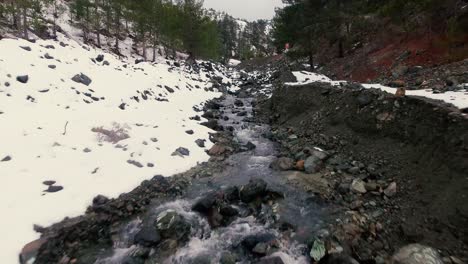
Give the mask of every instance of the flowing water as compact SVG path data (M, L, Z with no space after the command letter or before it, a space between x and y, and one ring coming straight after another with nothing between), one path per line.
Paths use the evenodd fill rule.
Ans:
M278 250L270 256L279 256L284 263L310 263L307 250L306 242L323 227L323 221L322 208L313 202L314 195L299 190L287 184L284 173L276 172L269 168L270 163L274 160L277 154L277 145L262 135L270 132L269 126L252 122L252 107L250 98L239 99L244 103L244 107L235 107L234 102L237 98L227 94L221 109L223 116L228 116L226 120L220 118L220 124L224 126L232 126L235 138L240 144L252 143L257 146L254 150L233 154L226 161L227 165L223 172L212 177L194 180L185 197L182 199L154 206L143 219L155 219L159 213L171 210L183 216L191 225L191 237L185 245L177 249L176 253L164 259L160 259L144 263L165 263L169 264L196 263L219 263L223 252L228 252L238 247L247 236L258 234L268 234L276 237L279 241ZM212 191L234 186L239 186L247 184L251 178L260 178L267 182L270 189L280 192L285 197L268 206L262 206L262 213L256 217L243 212L246 208L239 206L235 208L240 211L240 216L227 226L212 229L205 217L191 210L194 201ZM100 258L95 264L137 263L125 259L139 248L131 243L134 236L140 230L143 220L135 219L122 227L114 242L114 248L112 254ZM295 232L285 234L273 224L278 221L285 222L297 227ZM250 255L237 254L237 263L255 263L255 259ZM245 116L238 115L242 110L247 112Z

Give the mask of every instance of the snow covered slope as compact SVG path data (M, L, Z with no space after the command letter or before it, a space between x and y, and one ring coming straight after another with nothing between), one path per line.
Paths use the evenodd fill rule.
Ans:
M199 124L193 117L201 114L196 111L198 105L221 94L213 91L208 75L222 75L217 71L208 72L203 69L198 73L165 61L157 64L143 63L121 60L111 54L82 45L61 35L58 41L39 41L32 43L23 40L7 39L0 40L0 122L1 126L0 149L0 174L3 188L0 193L2 220L0 227L0 263L17 263L19 250L25 244L39 237L33 230L33 224L47 226L64 218L82 214L97 194L113 197L131 190L144 180L159 174L167 176L187 170L198 163L209 159L204 150L212 145L208 138L209 129ZM205 148L198 145L196 139L205 140Z
M459 91L451 91L443 93L435 93L431 90L407 90L406 93L407 96L417 96L424 97L436 100L440 100L451 104L460 109L468 108L468 84L462 84ZM290 82L285 84L291 86L304 85L309 84L315 82L322 82L329 83L333 85L340 85L340 83L344 83L346 81L334 81L324 75L311 72L303 71L296 71L292 73L296 78L297 82ZM378 84L363 84L363 88L374 88L382 90L388 93L395 94L396 92L396 88L389 87Z

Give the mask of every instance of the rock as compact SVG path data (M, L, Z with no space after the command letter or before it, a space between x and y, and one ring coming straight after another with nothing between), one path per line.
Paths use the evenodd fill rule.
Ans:
M154 226L148 225L147 226L143 226L143 228L135 235L134 240L135 243L143 246L150 247L158 245L161 240L161 237L158 231Z
M89 86L91 84L92 80L86 75L82 73L76 75L71 79L75 82L83 84L87 86Z
M187 148L181 147L177 148L172 154L172 156L177 156L175 155L184 156L188 156L190 155L190 151Z
M304 168L305 172L311 174L319 172L322 168L323 166L323 162L318 157L314 156L309 156L304 162Z
M188 134L190 135L193 135L194 133L194 131L192 130L188 130L184 132Z
M205 141L207 140L201 139L197 139L195 142L197 145L198 146L201 148L204 148L205 146Z
M175 90L167 86L164 86L165 89L170 93L174 93L175 91Z
M184 241L188 239L191 231L191 227L190 223L188 223L184 217L178 214L172 210L166 210L168 211L161 212L158 216L156 222L156 227L160 234L164 238L171 238Z
M20 48L22 48L24 50L28 51L32 51L31 47L27 46L20 46Z
M140 162L133 160L127 160L127 163L135 166L139 168L143 168L144 167L143 164L140 163Z
M236 258L229 252L224 252L221 254L220 263L221 264L236 264Z
M25 245L22 249L19 255L19 262L22 263L30 263L34 262L34 260L38 252L41 247L46 241L46 239L38 239L36 240L31 242Z
M262 243L267 243L272 241L276 239L276 238L273 234L265 233L259 233L257 234L249 235L245 237L243 241L242 240L241 245L247 249L247 250L252 251L257 244Z
M135 64L139 64L145 61L142 59L136 59L135 62Z
M293 159L285 157L280 157L271 163L270 166L272 169L281 171L285 171L293 169L295 164Z
M285 263L280 256L273 256L271 257L265 257L256 262L256 264L285 264Z
M60 191L64 189L62 186L54 186L52 185L48 187L49 188L45 190L45 192L54 193Z
M88 153L90 153L92 150L86 147L86 148L83 149L83 152Z
M252 150L256 148L256 145L249 141L244 147L248 150Z
M56 48L52 45L46 45L45 48L48 49L54 49Z
M372 101L373 99L371 95L367 92L361 92L357 98L358 105L361 107L363 107L369 105Z
M216 143L208 152L209 155L212 156L219 156L225 153L227 150L225 146L219 143Z
M359 193L363 194L367 192L366 187L365 189L365 184L362 180L358 179L354 179L350 187L351 191L356 192L354 193Z
M397 186L396 182L392 182L384 191L384 194L388 197L392 197L396 194L397 190Z
M96 59L97 62L102 62L104 59L104 55L101 54L97 56Z
M26 84L28 82L29 78L29 76L27 75L20 75L22 76L17 76L16 80L21 83Z
M296 169L300 171L304 171L305 169L305 160L300 160L296 162L295 167Z
M217 193L215 192L213 192L201 198L192 206L192 210L198 212L203 213L207 213L211 210L212 210L216 203L218 199Z
M322 264L359 264L359 262L350 256L349 256L345 254L331 254L327 256L319 263Z
M376 191L378 188L377 184L374 182L367 182L366 184L365 182L365 187L367 191Z
M391 263L394 264L444 264L439 254L436 249L419 244L410 244L398 250L398 252L392 256Z
M224 199L229 202L235 202L239 200L240 198L240 192L237 186L230 186L224 190Z
M11 161L12 160L11 156L6 156L1 160L0 161L0 162L4 162Z
M240 107L244 106L244 104L240 99L236 99L234 102L234 105L238 107Z
M92 205L95 206L100 206L105 204L110 201L110 199L103 195L97 195L97 196L93 198Z
M45 60L46 59L54 59L54 57L47 53L44 55Z
M254 248L253 247L252 252L259 255L264 256L267 254L268 246L266 243L261 242L261 243L256 244Z
M260 179L251 179L249 183L247 185L243 186L241 190L240 191L240 198L242 202L248 203L254 201L257 197L264 196L266 192L267 184L264 180Z
M53 180L45 180L47 181L43 181L42 183L47 186L50 186L55 184L57 182Z
M322 240L318 239L313 242L313 244L310 253L309 253L311 258L317 262L319 261L325 256L326 252L325 244Z
M329 154L328 153L324 151L321 151L314 149L310 151L311 155L316 157L321 160L326 160L329 156Z
M56 69L56 65L48 65L48 68L52 69Z

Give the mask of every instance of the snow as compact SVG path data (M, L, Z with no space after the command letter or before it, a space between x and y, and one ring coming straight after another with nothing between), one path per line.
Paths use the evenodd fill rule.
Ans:
M460 109L467 108L468 106L468 93L466 90L468 86L467 84L460 84L461 90L457 91L449 91L442 93L435 93L431 90L406 90L406 96L416 96L428 98L436 100L440 100L444 102L449 103ZM286 85L293 86L297 86L304 85L316 82L320 82L329 83L336 86L346 82L344 81L334 81L324 75L316 73L304 71L294 71L293 74L297 80L296 82L292 82L286 83ZM391 94L396 94L396 88L389 87L379 84L361 84L366 88L376 88Z
M308 84L316 82L322 82L329 83L333 85L341 85L339 84L344 82L342 81L332 81L331 79L324 75L316 73L304 71L293 71L292 74L296 77L297 81L296 82L292 82L286 83L286 85L293 86L305 85Z
M468 106L468 92L464 91L449 91L442 93L433 93L432 90L406 90L406 96L416 96L428 98L436 100L440 100L444 102L449 103L460 109L467 108ZM374 88L379 89L388 93L395 94L396 92L396 88L389 87L378 84L362 84L366 88Z
M163 63L156 64L142 63L136 65L131 61L121 60L113 55L93 48L83 48L80 43L60 35L58 39L69 46L63 47L57 42L39 40L35 43L13 39L0 40L0 122L2 126L2 135L0 139L0 160L7 156L11 157L10 161L0 162L0 172L3 188L0 194L0 210L3 216L0 228L0 241L2 248L0 255L0 263L14 263L18 261L19 250L27 243L38 238L40 234L33 232L33 224L48 226L65 218L82 214L95 196L100 194L113 198L136 187L143 181L159 174L167 176L184 171L209 158L204 149L196 146L195 139L206 139L206 149L213 145L208 139L210 130L189 118L198 114L193 108L222 94L206 91L212 85L204 70L198 74ZM101 128L109 130L120 128L130 137L116 143L105 141L106 137L91 130ZM92 83L88 86L72 81L73 76L82 73L92 78ZM56 181L56 186L63 186L63 190L53 193L44 192L48 187L42 183L48 180ZM170 155L179 147L188 148L190 156L176 156ZM25 85L15 80L17 75L29 75L29 80ZM100 54L105 54L104 59L111 65L91 61ZM141 162L141 169L127 161ZM149 92L147 100L142 99L145 89ZM30 46L32 51L23 50L20 46ZM56 48L47 50L44 46L51 44ZM55 59L41 58L47 53ZM172 88L175 92L171 94L164 86ZM194 135L187 134L185 130L194 130ZM56 65L56 69L51 69L47 65ZM118 107L125 103L125 111ZM100 100L95 101L84 93ZM170 102L159 101L155 99L166 99ZM139 97L138 102L130 97ZM224 81L230 79L222 75Z
M240 64L241 62L241 61L234 59L230 59L228 63L228 65L232 66L236 66Z

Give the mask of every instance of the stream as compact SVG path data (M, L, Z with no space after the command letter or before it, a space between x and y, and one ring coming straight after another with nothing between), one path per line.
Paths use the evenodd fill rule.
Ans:
M112 252L103 252L95 264L142 263L165 263L169 264L196 263L311 263L306 244L324 229L324 208L314 202L314 195L303 191L288 184L284 173L272 170L269 166L278 153L278 145L264 136L271 132L268 125L253 122L252 98L238 98L232 95L226 95L220 110L222 114L219 124L232 130L236 141L241 145L254 143L255 149L233 154L225 162L226 166L222 172L211 177L195 179L182 199L152 205L145 216L141 216L119 227L113 240L114 245ZM268 190L280 194L281 198L268 200L260 205L254 214L251 206L241 202L231 205L239 214L224 225L213 228L206 216L192 210L195 203L209 193L227 189L233 186L246 186L251 179L260 179L267 183ZM169 214L172 216L171 223L180 216L190 225L190 234L185 243L171 246L170 254L153 250L143 253L151 256L144 262L137 262L133 256L141 254L141 247L133 243L138 233L149 222L163 218ZM264 253L257 242L265 242L268 246ZM254 238L254 250L245 244ZM177 227L175 233L181 232L183 228Z

